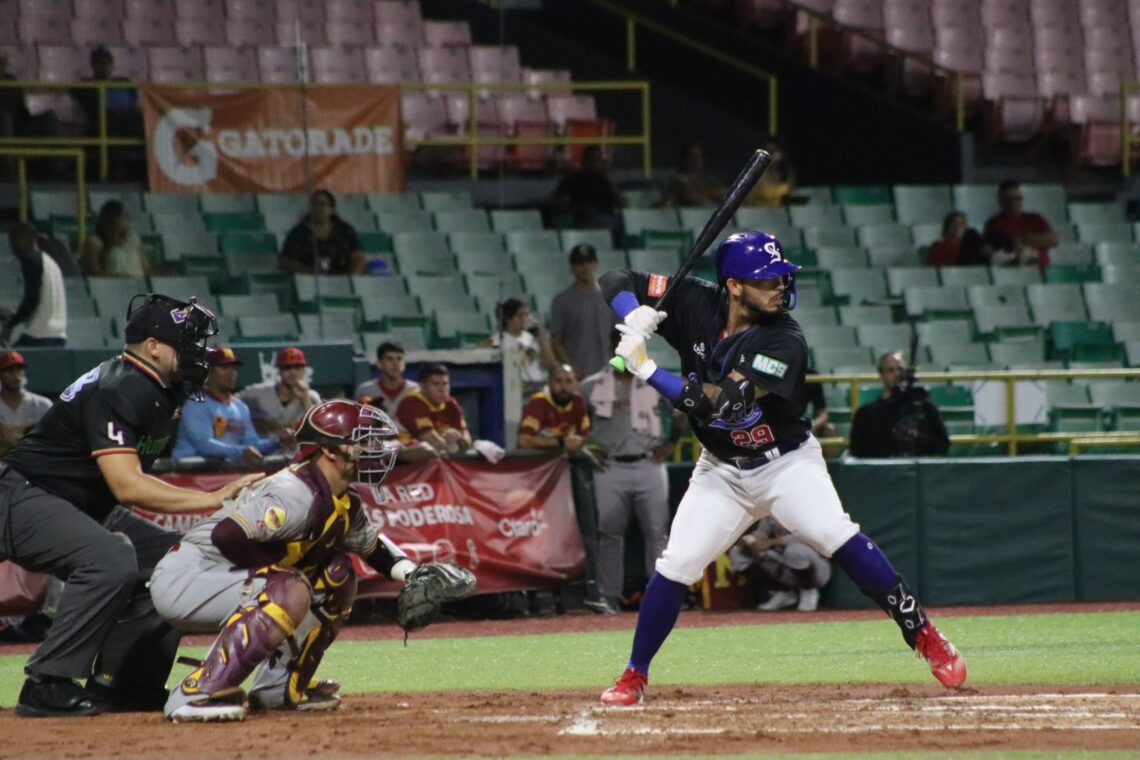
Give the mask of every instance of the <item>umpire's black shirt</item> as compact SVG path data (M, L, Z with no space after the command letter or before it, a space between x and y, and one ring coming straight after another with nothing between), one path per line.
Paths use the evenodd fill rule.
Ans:
M181 406L181 393L166 383L153 365L133 353L126 353L104 362L72 383L28 434L3 456L2 461L21 474L34 485L73 504L100 523L118 503L98 467L97 456L136 451L145 471L170 446L175 417Z

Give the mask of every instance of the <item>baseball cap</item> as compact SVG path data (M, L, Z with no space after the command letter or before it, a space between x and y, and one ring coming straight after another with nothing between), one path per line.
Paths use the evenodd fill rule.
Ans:
M301 366L308 366L305 355L301 349L294 347L286 347L279 352L276 363L278 367Z
M572 264L587 262L597 262L597 254L595 249L592 245L585 243L579 243L570 250L569 257L569 262Z
M208 350L208 362L210 367L221 366L239 366L244 365L242 361L238 359L232 348L228 347L213 347Z
M213 314L198 305L180 301L160 294L138 294L131 299L123 338L128 343L137 343L152 337L176 346L185 338L201 332L205 338L217 333ZM138 306L134 305L140 298L141 302Z
M27 364L22 354L14 350L0 352L0 370L3 370L15 367L26 367Z

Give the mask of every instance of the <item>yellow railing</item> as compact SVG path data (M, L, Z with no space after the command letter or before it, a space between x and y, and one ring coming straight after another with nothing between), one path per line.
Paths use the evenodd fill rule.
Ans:
M465 147L470 150L470 173L472 178L478 178L477 148L481 146L503 146L632 145L641 146L642 168L646 178L651 175L650 91L647 81L583 81L563 83L403 83L400 89L438 91L467 91L469 101L469 121L466 135L405 141L405 147L432 146L450 146ZM553 91L631 91L639 94L642 117L641 132L636 134L603 136L539 136L520 138L480 135L477 111L479 103L478 93L489 90L498 91L548 90ZM139 138L118 138L107 135L106 90L138 88L136 84L124 81L94 82L47 82L0 80L0 88L19 88L27 91L89 89L98 90L99 125L95 136L27 137L0 136L0 148L98 148L98 179L105 181L108 176L110 147L143 146L145 142ZM195 82L169 85L189 89L210 89L222 91L261 88L262 83L221 83ZM333 86L308 84L306 89Z
M86 239L86 158L83 150L78 148L16 148L0 147L0 157L10 158L16 161L19 203L18 220L26 223L30 218L29 188L27 179L26 164L28 159L71 159L75 160L76 200L76 211L78 223L77 233L80 246Z
M628 71L636 71L637 49L637 28L641 27L745 73L764 82L767 88L767 134L773 137L777 135L778 123L778 81L775 75L740 59L674 30L646 16L605 0L584 0L593 5L623 18L626 26L626 60Z
M1129 95L1133 93L1140 93L1140 81L1127 81L1121 83L1120 92L1121 122L1122 172L1124 177L1131 177L1133 145L1140 142L1140 133L1133 133L1133 125L1130 118L1128 107Z
M950 434L950 443L965 445L995 443L1006 444L1009 456L1017 455L1019 444L1042 443L1067 443L1071 454L1087 449L1121 446L1140 446L1140 431L1068 432L1046 432L1036 433L1019 431L1017 426L1015 386L1018 381L1085 379L1116 380L1140 380L1140 368L1125 369L1070 370L979 371L975 372L927 372L919 374L918 381L926 387L936 383L965 380L983 380L1001 382L1005 384L1005 432L992 434ZM808 383L829 384L850 384L850 406L853 411L859 407L860 384L880 383L879 375L872 373L813 375L807 378ZM690 451L692 460L699 456L701 447L695 436L689 435L680 439L674 449L673 462L686 461L685 450ZM837 436L819 439L822 446L829 447L847 447L849 438Z

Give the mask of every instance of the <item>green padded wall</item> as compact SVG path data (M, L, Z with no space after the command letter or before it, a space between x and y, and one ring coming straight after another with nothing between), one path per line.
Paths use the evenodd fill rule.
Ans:
M1082 601L1135 600L1140 596L1140 457L1107 457L1091 456L1076 458L1073 463L1075 501L1077 505L1074 522L1076 554L1076 576L1077 598Z

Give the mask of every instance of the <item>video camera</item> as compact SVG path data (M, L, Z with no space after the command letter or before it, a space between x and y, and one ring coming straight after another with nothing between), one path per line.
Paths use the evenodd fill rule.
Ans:
M906 455L919 455L918 449L922 428L927 418L926 403L930 395L925 387L917 383L915 365L917 357L918 337L915 333L910 340L908 365L904 371L902 380L894 390L892 397L900 408L900 413L892 431L894 436L900 443Z

